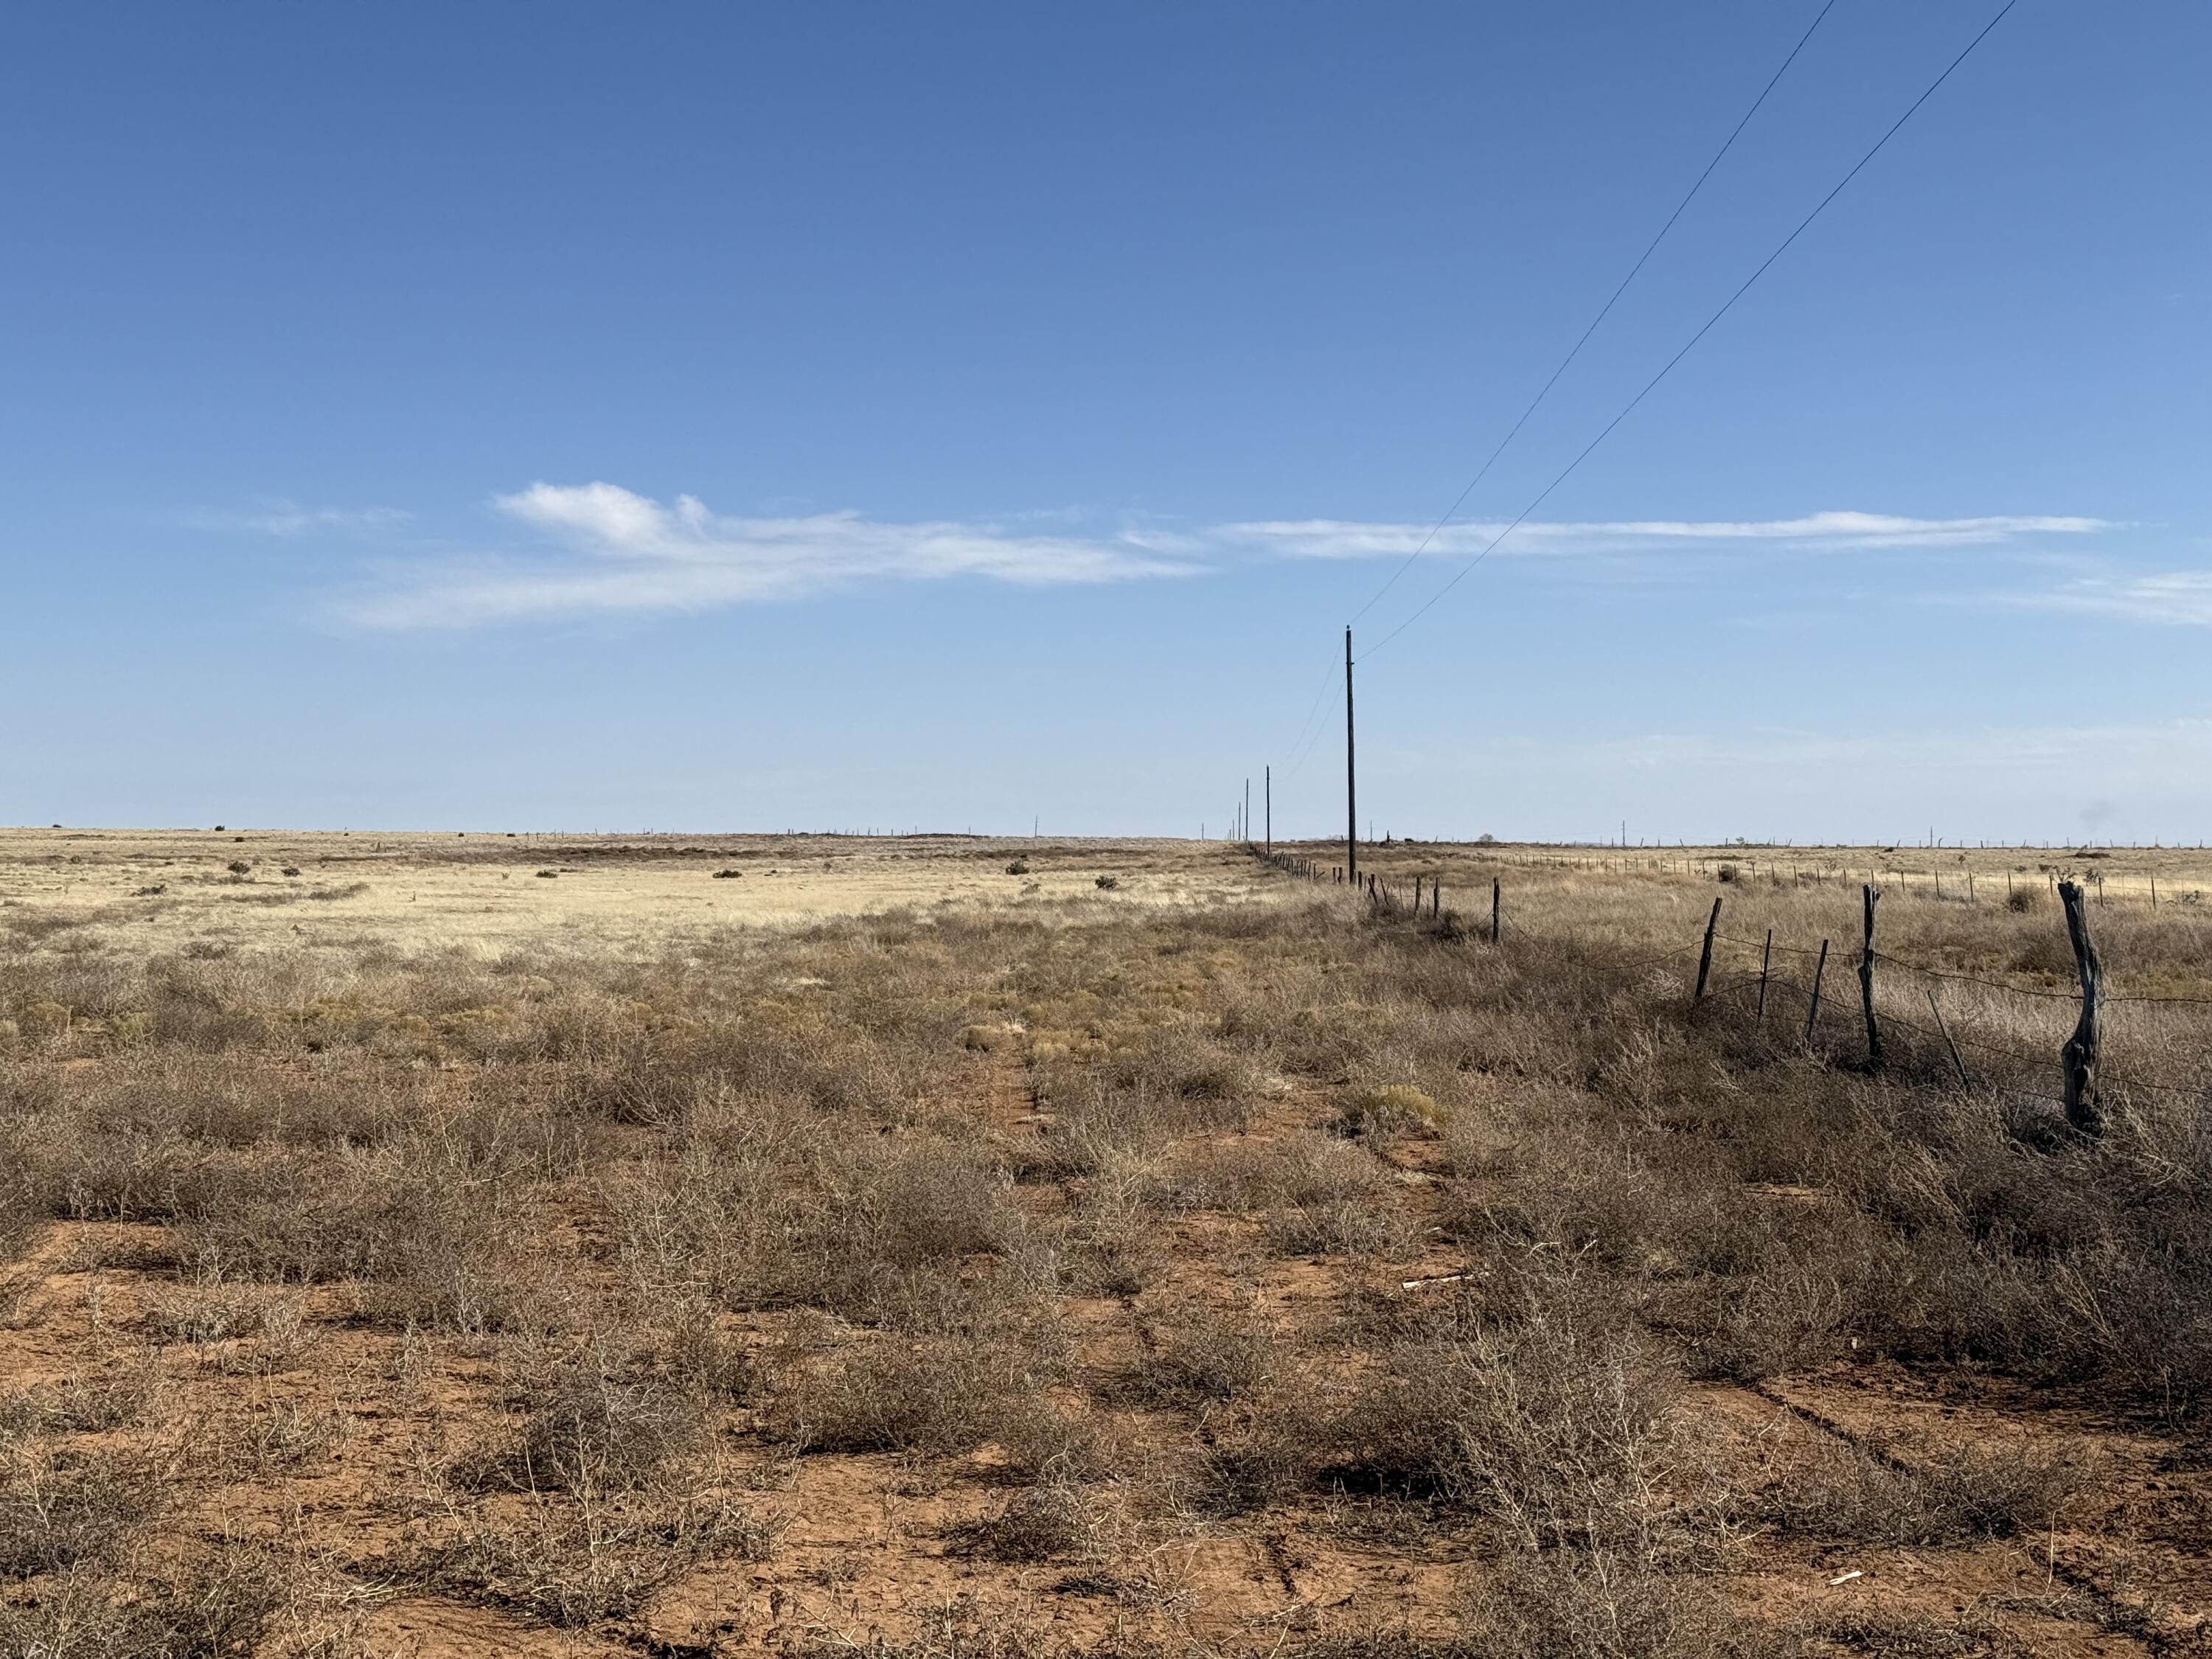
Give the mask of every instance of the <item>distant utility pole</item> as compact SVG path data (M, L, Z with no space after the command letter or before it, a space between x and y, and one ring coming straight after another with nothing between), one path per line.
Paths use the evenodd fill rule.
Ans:
M1268 854L1272 855L1272 768L1270 764L1263 767L1263 826L1265 836L1265 849Z
M1249 776L1244 780L1243 789L1243 842L1249 846Z
M1358 879L1355 744L1354 739L1353 670L1352 629L1347 624L1345 634L1346 738L1347 824L1346 854L1347 881L1355 884Z

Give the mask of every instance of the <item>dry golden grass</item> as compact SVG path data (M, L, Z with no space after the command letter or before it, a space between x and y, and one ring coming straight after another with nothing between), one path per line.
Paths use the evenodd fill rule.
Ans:
M409 952L454 946L481 953L580 944L590 949L658 952L672 935L722 927L783 928L903 907L1084 898L1139 908L1186 906L1257 887L1250 862L1222 844L955 836L630 836L276 831L230 828L219 832L0 829L0 931L31 936L93 927L111 945L151 952L192 942L300 945L344 952L371 944ZM1009 877L1006 866L1021 856L1036 861L1027 877Z
M1864 1066L1846 951L1829 963L1838 1019L1806 1043L1778 980L1759 1022L1737 939L1856 939L1856 889L1798 870L1595 869L1545 848L1387 847L1367 854L1395 888L1442 876L1449 916L1397 917L1218 845L1020 842L446 843L224 836L19 840L0 886L0 1655L661 1653L1526 1655L2164 1653L2191 1644L2212 1583L2212 1135L2204 1128L2212 1006L2116 1004L2110 1127L2100 1145L2068 1136L2044 1102L2067 1025L2066 956L2055 908L1905 893L1883 901L1885 1065ZM2165 884L2156 911L2112 884L2093 917L2121 994L2212 995L2209 924ZM1973 1075L1906 1021L1922 989L1910 963L1987 981L1933 981ZM1697 933L1724 896L1719 990L1690 1005ZM1491 873L1505 883L1505 939L1482 939Z

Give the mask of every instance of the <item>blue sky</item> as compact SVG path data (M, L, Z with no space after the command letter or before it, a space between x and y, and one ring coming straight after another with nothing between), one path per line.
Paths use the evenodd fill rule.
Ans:
M879 826L1194 833L1272 762L1283 830L1338 827L1340 630L1458 494L1811 21L1815 4L1516 5L17 8L0 27L0 541L9 602L0 614L0 821L682 829ZM1654 836L2212 838L2211 9L2179 1L2094 9L2024 0L1954 78L1533 520L1360 670L1364 814L1399 834ZM1360 621L1379 641L1549 482L1990 16L1996 2L1840 0L1626 296L1437 544Z

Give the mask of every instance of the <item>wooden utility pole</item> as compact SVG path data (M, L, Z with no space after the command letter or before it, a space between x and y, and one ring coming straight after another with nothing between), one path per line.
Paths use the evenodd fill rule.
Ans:
M1272 768L1270 764L1263 768L1263 820L1266 840L1266 850L1272 856Z
M1880 894L1871 884L1863 884L1863 948L1858 969L1868 1048L1868 1063L1870 1068L1881 1066L1883 1056L1881 1040L1874 1007L1873 988L1874 937L1875 908Z
M1352 629L1348 624L1345 631L1345 648L1346 740L1347 823L1346 850L1347 866L1352 882L1358 883L1357 848L1356 775L1354 739L1353 670Z
M2081 989L2081 1007L2075 1029L2062 1050L2065 1113L2069 1124L2084 1135L2100 1135L2104 1122L2099 1098L2100 1015L2103 996L2103 968L2087 924L2083 890L2069 879L2057 884Z
M1244 780L1242 817L1243 833L1240 838L1243 843L1249 845L1249 776Z

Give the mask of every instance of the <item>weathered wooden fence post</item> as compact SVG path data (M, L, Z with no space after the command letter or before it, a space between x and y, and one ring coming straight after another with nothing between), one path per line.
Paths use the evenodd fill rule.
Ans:
M1491 939L1494 946L1500 943L1500 886L1499 878L1493 877Z
M2081 1006L2075 1030L2062 1049L2065 1114L2069 1123L2082 1134L2100 1136L2104 1122L2099 1098L2100 1014L2103 994L2103 967L2087 927L2082 889L2070 880L2057 884L2081 988Z
M1717 895L1714 899L1707 926L1704 933L1692 1003L1702 1000L1706 992L1711 966L1715 933L1723 900Z
M1939 1033L1947 1044L1963 1090L1972 1087L1956 1043L1950 1037L1936 1002L1932 987L1924 987L1924 991Z
M1874 936L1875 906L1881 894L1871 884L1863 884L1863 948L1858 969L1868 1048L1867 1061L1869 1068L1881 1066L1883 1057L1881 1035L1875 1012L1873 992Z
M1806 1030L1806 1040L1809 1045L1814 1039L1829 941L1824 938L1820 943L1814 978L1811 990Z
M1764 1007L1767 994L1772 937L1772 928L1767 930L1763 951L1754 1025L1763 1025Z

